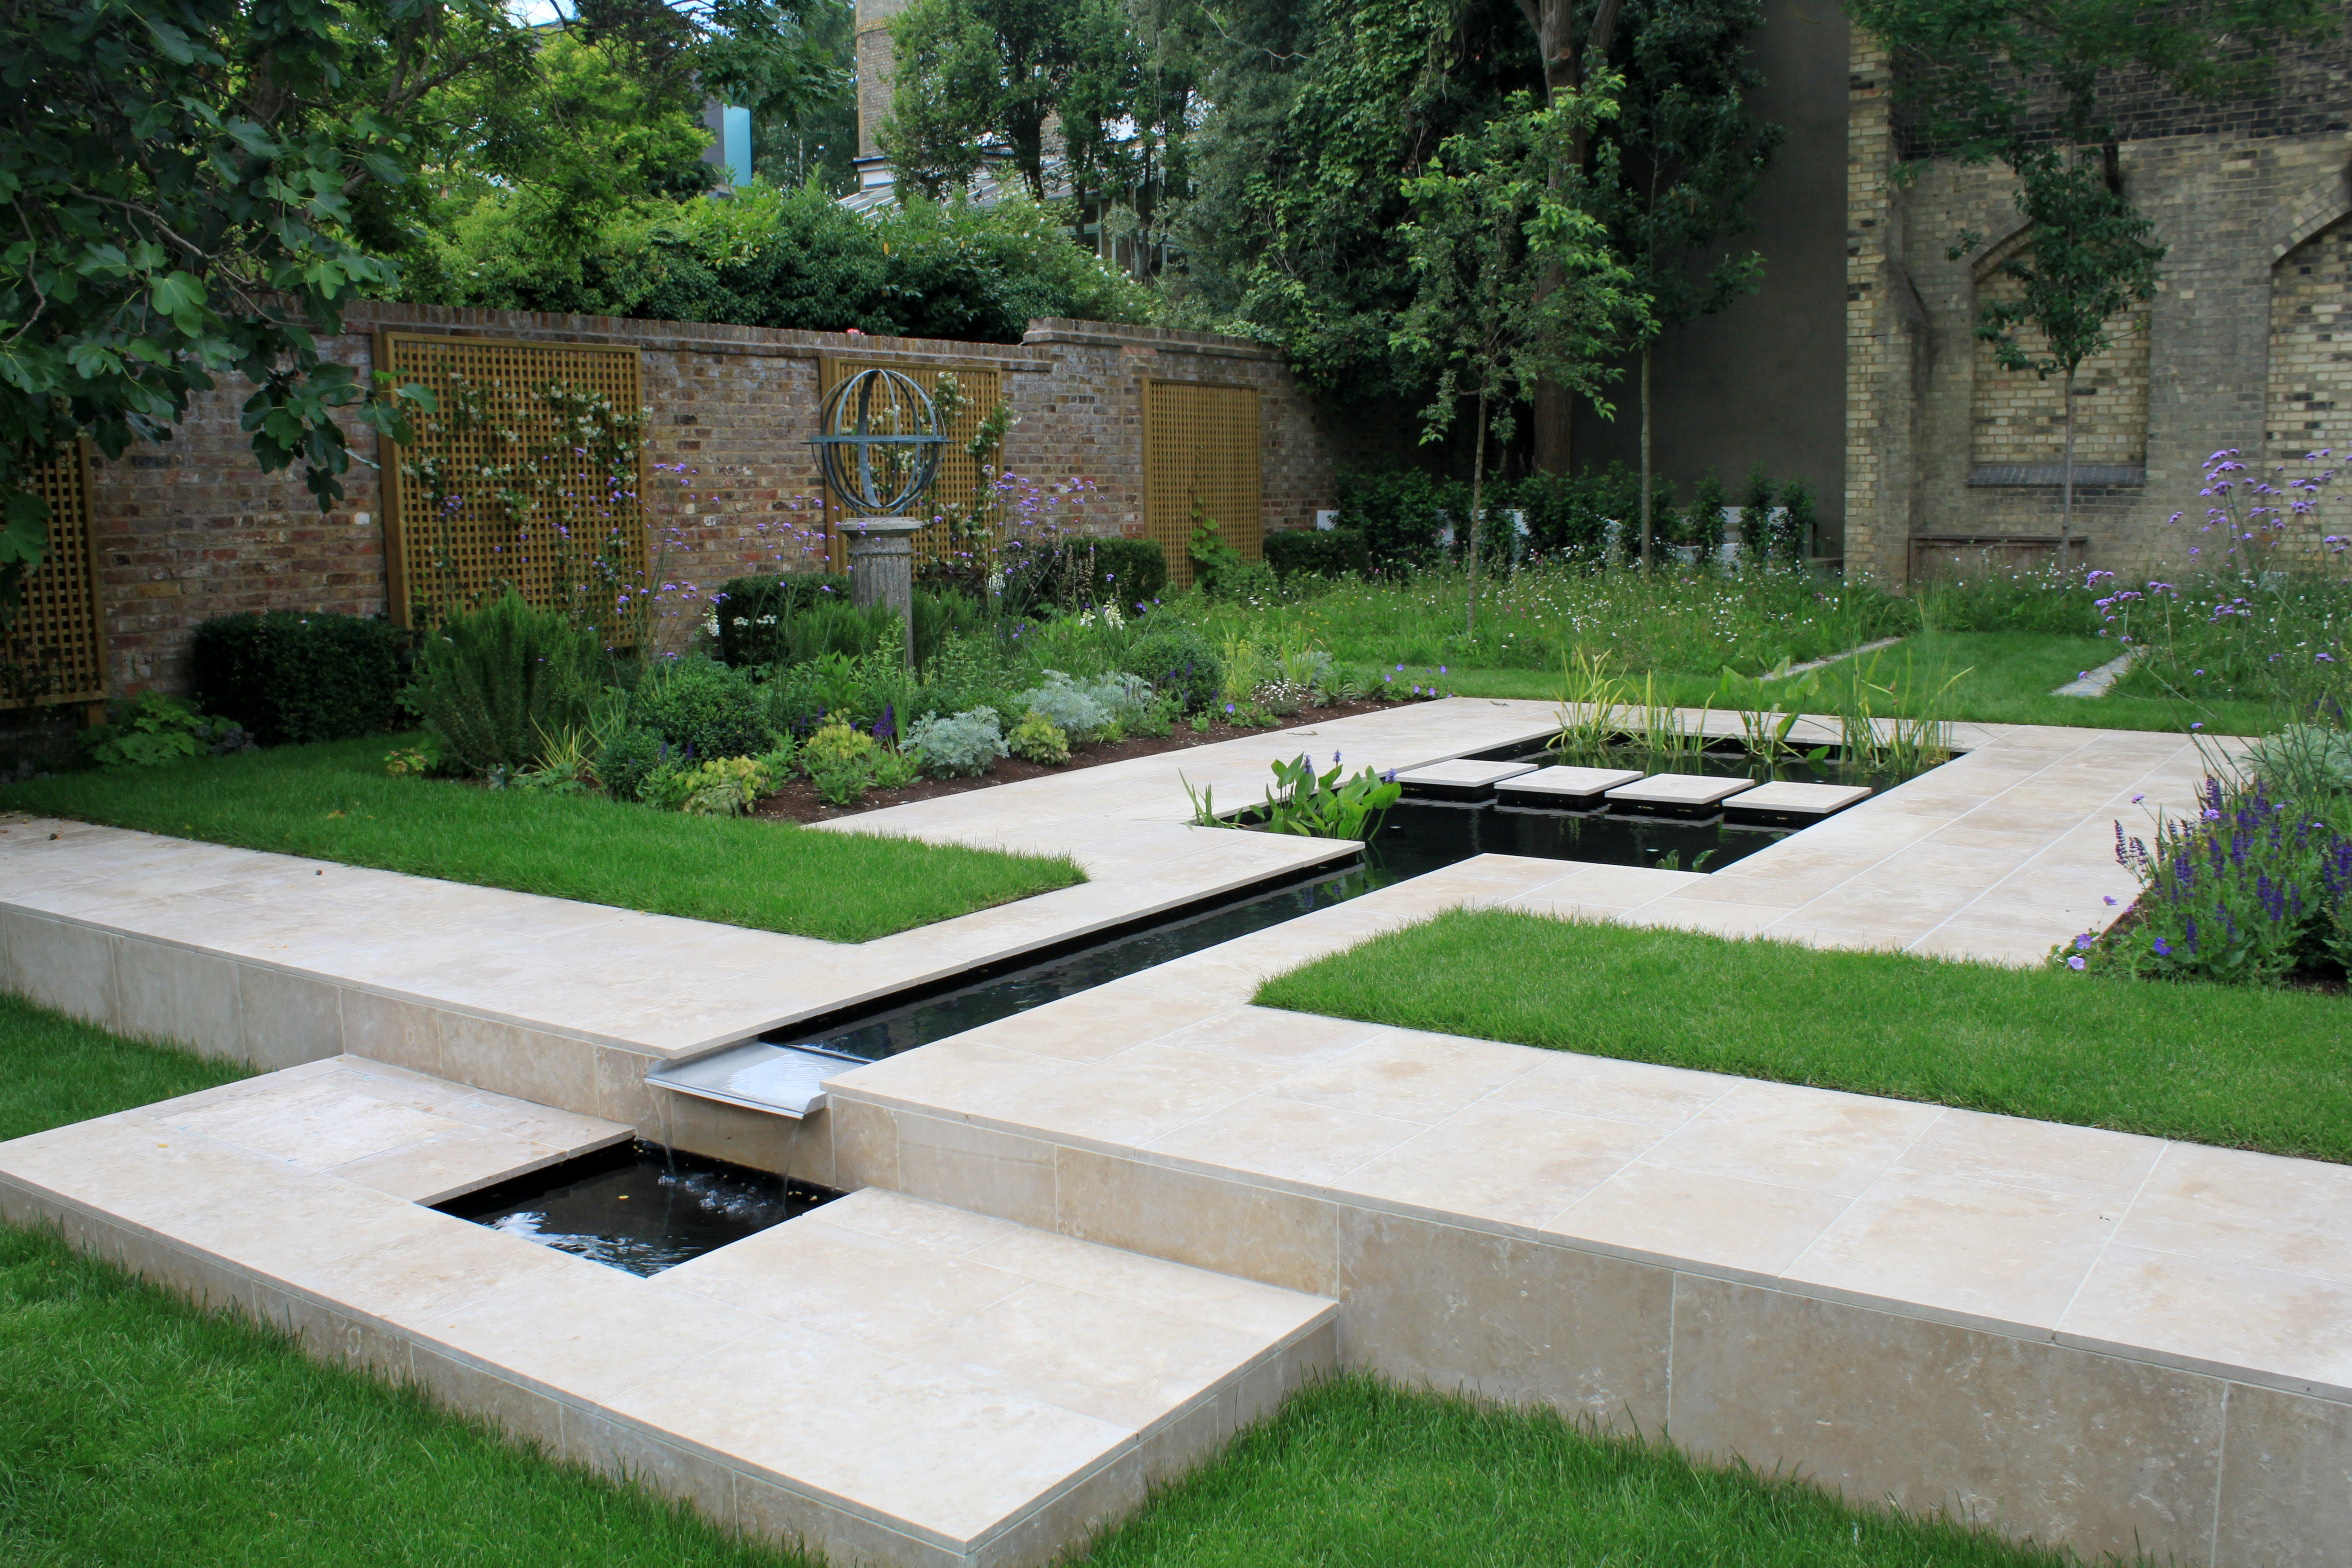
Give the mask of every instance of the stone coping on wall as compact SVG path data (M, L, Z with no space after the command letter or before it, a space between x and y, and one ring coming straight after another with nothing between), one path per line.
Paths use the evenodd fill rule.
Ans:
M841 1561L905 1568L1021 1568L1058 1559L1334 1364L1334 1308L1328 1300L1143 1257L887 1191L861 1192L645 1279L423 1207L458 1179L476 1188L544 1165L554 1145L577 1152L627 1135L625 1129L345 1056L0 1144L0 1219L58 1227L74 1244L202 1301L281 1327L312 1353L406 1383L560 1457L682 1497L723 1527Z
M2337 1562L2352 1512L2352 1169L2309 1161L1259 1008L1248 1001L1261 979L1449 907L1483 906L1625 918L1556 862L1487 855L829 1080L837 1178L955 1202L1018 1222L1338 1299L1343 1362L1412 1383L1531 1403L1833 1486L1857 1503L1888 1502L2079 1549L2230 1567Z

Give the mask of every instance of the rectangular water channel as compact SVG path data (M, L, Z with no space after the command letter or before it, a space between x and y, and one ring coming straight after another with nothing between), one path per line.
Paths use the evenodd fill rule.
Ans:
M901 994L884 1004L823 1017L648 1075L655 1086L787 1116L807 1114L823 1104L823 1078L987 1024L1484 853L1695 871L1717 870L1788 836L1788 830L1727 825L1721 818L1686 820L1614 810L1564 811L1467 801L1407 798L1392 807L1351 864L1167 913ZM839 1196L831 1191L639 1142L443 1205L445 1211L634 1273L649 1275L766 1228ZM1772 770L1779 779L1865 783L1837 765L1799 760ZM1687 772L1738 775L1743 757L1706 754L1681 760ZM1513 760L1555 761L1535 748L1519 748Z
M809 1096L820 1078L841 1068L798 1053L816 1052L851 1062L876 1060L951 1036L1480 854L1491 853L1692 871L1718 870L1789 836L1789 830L1730 826L1719 819L1688 821L1611 811L1568 812L1408 798L1390 809L1355 864L1283 886L1176 911L906 994L884 1005L812 1019L765 1037L766 1044L793 1048L791 1055L749 1047L657 1074L652 1082L684 1092L773 1110L760 1080L792 1079ZM1848 781L1842 765L1795 760L1778 765L1776 776L1795 781ZM1743 757L1708 754L1685 760L1691 771L1737 772ZM1553 761L1541 747L1519 747L1509 754L1528 760Z

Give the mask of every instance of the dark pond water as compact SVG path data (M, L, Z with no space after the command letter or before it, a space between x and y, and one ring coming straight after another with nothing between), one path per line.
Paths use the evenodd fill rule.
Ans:
M1413 876L1484 853L1697 871L1717 870L1775 842L1780 833L1723 826L1720 822L1693 823L1604 813L1578 814L1407 800L1392 808L1368 847L1367 856L1391 881Z
M649 1276L799 1215L840 1194L808 1183L636 1142L586 1156L440 1205L441 1211L639 1276Z

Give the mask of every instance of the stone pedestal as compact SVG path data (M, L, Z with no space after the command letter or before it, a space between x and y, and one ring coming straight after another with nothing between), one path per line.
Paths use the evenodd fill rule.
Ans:
M925 525L926 519L906 517L849 518L842 523L852 581L852 602L861 607L884 603L898 612L902 620L906 663L912 669L914 653L912 594L912 534Z

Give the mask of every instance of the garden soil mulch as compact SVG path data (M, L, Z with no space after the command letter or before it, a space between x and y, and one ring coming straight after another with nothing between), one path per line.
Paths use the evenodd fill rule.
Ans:
M1272 732L1218 722L1202 733L1185 720L1167 737L1133 737L1114 743L1073 748L1071 760L1058 768L1009 757L999 760L988 773L974 777L924 778L899 789L870 791L852 806L836 807L822 803L811 780L796 778L779 791L758 801L752 815L808 823L849 817L888 807L1101 765L1137 757L1194 748L1245 736ZM1302 709L1282 728L1294 728L1381 710L1392 705L1375 700Z

